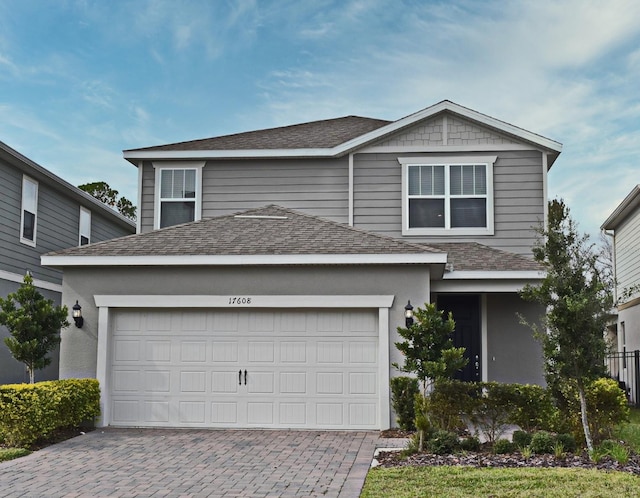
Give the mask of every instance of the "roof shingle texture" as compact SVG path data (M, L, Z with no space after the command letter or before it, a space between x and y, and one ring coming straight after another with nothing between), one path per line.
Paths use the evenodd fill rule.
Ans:
M431 243L427 246L447 253L447 263L452 266L453 271L544 271L544 266L530 258L517 254L492 248L475 242L467 242L463 243Z
M331 148L389 124L391 121L355 116L347 116L338 118L311 122L287 126L241 133L176 143L128 150L132 151L186 151L209 150L248 150L281 149Z
M380 254L421 254L442 252L430 247L364 231L338 223L277 206L271 205L234 214L174 226L150 232L55 252L49 255L80 256L180 256L203 255L285 255Z

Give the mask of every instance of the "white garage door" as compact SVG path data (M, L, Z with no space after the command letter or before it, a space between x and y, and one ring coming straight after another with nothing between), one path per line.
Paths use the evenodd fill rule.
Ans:
M111 425L126 426L320 428L345 429L376 429L380 427L379 413L378 336L377 311L318 311L296 312L281 310L258 311L248 310L183 311L123 310L116 312L113 322L111 356Z

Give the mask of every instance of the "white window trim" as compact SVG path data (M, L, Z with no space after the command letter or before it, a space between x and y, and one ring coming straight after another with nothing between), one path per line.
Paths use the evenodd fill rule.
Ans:
M182 170L193 169L196 173L194 221L201 220L202 204L202 171L206 161L193 162L191 161L173 161L171 162L153 162L152 164L155 170L154 208L154 229L160 229L160 176L162 170L175 170L184 169Z
M485 235L494 235L494 202L493 169L497 156L490 156L433 156L399 157L398 161L402 168L402 234L406 236L421 236L444 235L450 236ZM449 166L453 165L474 165L483 164L487 166L486 176L487 198L487 227L449 228L409 228L408 166L425 165L445 165L445 177L449 177Z
M82 246L82 236L84 235L88 240L88 244L92 244L91 243L92 215L90 210L80 205L79 222L79 229L78 242L78 246ZM88 217L88 233L83 233L83 225L82 221L83 219L83 214Z
M36 247L38 220L39 183L27 175L23 175L21 190L21 219L19 228L20 242L28 246ZM24 229L24 215L25 207L24 190L25 182L29 182L35 185L35 213L33 241L23 237Z

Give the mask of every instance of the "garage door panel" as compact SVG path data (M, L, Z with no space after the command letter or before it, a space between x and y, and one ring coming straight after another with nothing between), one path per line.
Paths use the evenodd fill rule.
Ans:
M112 425L128 426L205 427L278 427L353 429L379 429L379 405L377 313L372 311L303 311L273 310L267 311L225 310L156 312L152 310L116 312L112 332L111 369L111 391ZM170 324L171 330L158 330L161 320Z

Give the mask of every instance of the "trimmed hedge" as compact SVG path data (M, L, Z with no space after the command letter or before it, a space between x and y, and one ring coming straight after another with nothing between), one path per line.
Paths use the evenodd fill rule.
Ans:
M57 428L76 427L99 416L100 389L97 379L64 379L66 380L49 381L32 384L13 384L0 386L0 440L11 447L28 447L39 439L49 437Z

